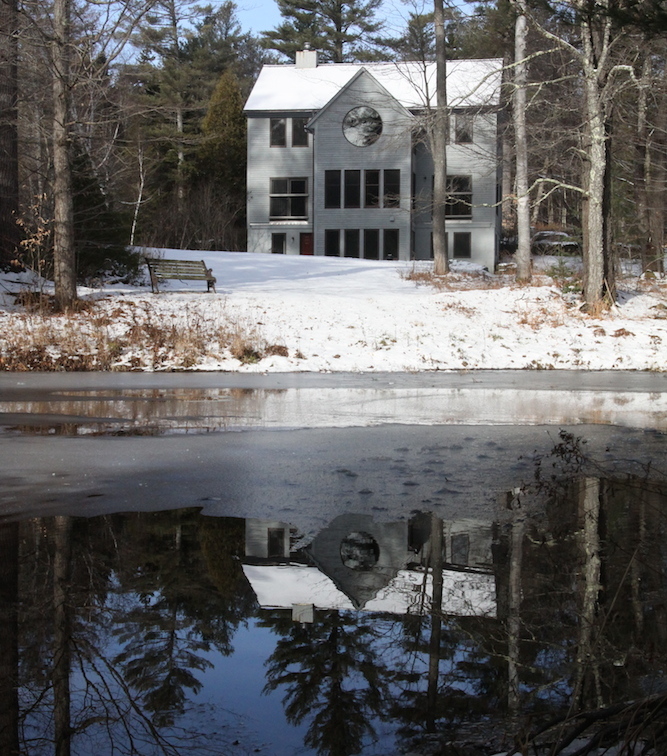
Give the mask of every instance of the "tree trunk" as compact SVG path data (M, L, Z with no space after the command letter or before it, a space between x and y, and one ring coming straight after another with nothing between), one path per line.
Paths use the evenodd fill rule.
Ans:
M18 649L18 623L17 614L18 592L18 562L19 526L17 522L0 525L0 753L9 756L18 756L19 752Z
M0 0L0 263L11 261L17 257L20 236L17 222L19 189L18 158L17 100L18 94L17 63L18 57L17 34L18 16L16 0Z
M525 518L519 502L515 500L513 504L513 518L510 541L509 566L508 615L507 625L508 641L508 708L510 713L514 718L520 714L520 682L519 667L521 623L521 583L523 559L523 542L525 526Z
M593 644L597 620L601 582L600 535L599 530L600 508L600 480L596 478L586 478L580 482L579 499L583 521L582 538L583 566L582 572L581 603L579 622L579 639L577 653L576 675L573 695L575 704L581 706L600 706L598 686L598 666L594 657ZM586 683L592 672L594 688L587 687Z
M446 53L443 0L434 0L434 14L436 53L436 95L437 101L430 127L431 135L430 142L434 166L433 215L433 239L434 271L435 275L445 275L449 269L446 230L447 168L447 159L446 155L449 126L449 118L447 98L446 69Z
M527 69L525 60L526 54L527 24L525 0L515 0L517 15L515 23L515 60L513 113L515 138L516 168L517 220L518 244L515 256L516 262L516 281L527 282L531 280L530 212L529 203L527 131L526 126L526 95Z
M70 0L55 0L53 13L54 35L52 44L53 102L54 113L53 132L54 200L54 276L56 305L60 309L66 309L71 306L77 297L76 286L76 262L73 241L73 217L72 184L70 157L70 47Z
M439 673L440 651L442 628L443 568L443 520L434 514L431 517L430 551L429 557L432 578L431 631L429 645L429 656L427 698L427 715L426 726L428 732L435 732Z
M70 578L72 521L70 517L59 516L55 518L54 531L55 550L53 568L53 601L54 623L53 650L53 668L52 675L54 702L54 722L55 756L70 756L71 748L70 697L70 669L71 615L68 599Z

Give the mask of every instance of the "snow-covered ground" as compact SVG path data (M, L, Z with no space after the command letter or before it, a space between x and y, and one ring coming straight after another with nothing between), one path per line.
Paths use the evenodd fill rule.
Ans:
M80 317L68 316L59 327L67 333L73 349L99 348L103 328L105 345L115 344L114 369L187 369L253 372L320 371L403 371L501 369L667 370L667 282L663 279L620 278L618 304L596 318L580 312L580 299L566 293L544 272L556 266L557 258L535 257L536 277L532 286L517 286L510 275L492 275L470 266L462 266L439 287L415 280L415 273L428 272L428 263L396 263L349 259L163 250L160 255L181 259L204 259L217 278L217 294L208 294L204 282L172 282L157 296L147 286L110 285L102 288L79 288L81 296L95 300L95 309ZM36 285L29 274L0 274L0 357L11 344L39 331L57 342L58 317L25 312L10 293ZM145 325L211 334L205 347L185 362L170 353L170 343L162 343L159 358L148 359L145 346L130 345L126 335ZM230 333L255 347L257 359L241 360L229 348ZM53 342L53 351L64 348Z

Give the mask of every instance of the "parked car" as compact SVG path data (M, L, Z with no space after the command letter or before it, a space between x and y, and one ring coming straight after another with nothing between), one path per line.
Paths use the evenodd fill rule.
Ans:
M531 243L531 250L533 254L544 255L575 255L580 253L580 244L577 239L564 232L558 231L538 231L533 236Z

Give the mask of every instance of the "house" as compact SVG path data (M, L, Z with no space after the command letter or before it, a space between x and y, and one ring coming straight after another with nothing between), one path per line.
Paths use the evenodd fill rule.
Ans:
M318 65L316 50L298 51L295 64L264 66L245 106L248 123L248 252L342 256L389 260L428 259L432 258L431 204L434 168L425 136L424 124L434 103L435 63L414 62ZM493 270L497 257L499 233L497 127L502 60L456 60L447 63L447 81L450 110L450 143L447 151L449 194L447 205L448 248L450 258L470 259Z

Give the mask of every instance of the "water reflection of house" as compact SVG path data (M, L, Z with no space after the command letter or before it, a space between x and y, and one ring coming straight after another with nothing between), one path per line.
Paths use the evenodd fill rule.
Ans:
M428 568L431 537L431 516L419 514L405 522L376 522L370 515L346 514L337 518L318 534L306 548L294 550L296 535L288 524L257 520L246 520L246 554L244 570L262 606L276 608L311 604L319 608L356 609L381 612L425 614L431 610L432 580ZM461 616L496 616L496 591L492 565L492 523L463 520L443 523L443 613Z

